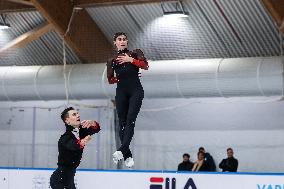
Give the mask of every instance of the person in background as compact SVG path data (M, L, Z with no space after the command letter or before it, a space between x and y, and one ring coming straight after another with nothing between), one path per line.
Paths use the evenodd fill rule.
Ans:
M199 153L200 151L203 152L205 155L205 160L207 163L209 167L209 170L207 171L215 172L216 170L216 166L215 162L213 158L210 154L211 153L206 152L204 148L205 147L200 147L199 149Z
M227 158L222 160L219 165L219 168L222 169L222 172L237 172L238 166L238 161L235 157L234 159L234 153L232 148L228 148L227 151Z
M210 168L208 163L205 159L205 153L201 151L200 150L197 154L197 160L194 164L192 170L192 171L196 172L201 171L208 171L206 172L210 171Z
M181 162L178 166L178 171L192 171L193 164L190 160L190 155L186 153L184 154L183 155L183 162Z

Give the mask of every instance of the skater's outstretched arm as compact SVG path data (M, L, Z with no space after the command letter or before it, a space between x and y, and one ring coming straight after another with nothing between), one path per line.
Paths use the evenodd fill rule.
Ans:
M99 123L93 120L84 120L81 122L80 131L81 129L80 134L80 138L83 138L87 136L88 135L92 135L99 132L101 129Z

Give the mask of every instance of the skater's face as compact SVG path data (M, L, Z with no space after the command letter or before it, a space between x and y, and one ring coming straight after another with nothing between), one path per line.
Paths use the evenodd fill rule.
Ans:
M120 35L115 39L114 44L116 46L117 50L122 50L128 47L128 40L126 36L124 35Z
M74 110L70 110L68 113L68 116L65 121L68 125L70 125L74 127L79 127L81 123L80 120L80 115L78 111Z

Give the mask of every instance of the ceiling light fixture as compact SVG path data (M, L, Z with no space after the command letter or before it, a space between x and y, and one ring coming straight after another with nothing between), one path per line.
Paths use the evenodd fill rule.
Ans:
M189 13L185 11L184 5L183 5L182 1L179 0L173 3L175 3L174 8L174 10L169 11L165 9L165 5L162 1L161 6L163 13L164 16L177 17L188 17Z
M7 29L11 27L10 24L7 23L6 20L7 15L1 14L0 17L1 17L0 24L0 29Z

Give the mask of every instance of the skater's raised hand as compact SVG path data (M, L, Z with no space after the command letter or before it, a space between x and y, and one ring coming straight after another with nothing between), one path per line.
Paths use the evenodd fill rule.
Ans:
M127 54L123 54L125 55L120 55L115 59L117 60L119 64L128 63L126 62L131 62L135 59L131 57Z
M84 120L81 122L82 128L85 128L96 127L94 128L98 127L99 124L95 121L93 120Z

